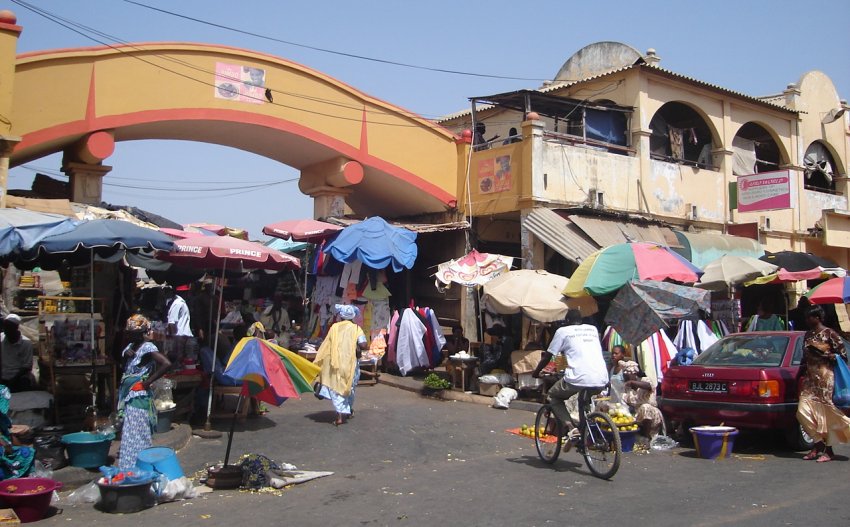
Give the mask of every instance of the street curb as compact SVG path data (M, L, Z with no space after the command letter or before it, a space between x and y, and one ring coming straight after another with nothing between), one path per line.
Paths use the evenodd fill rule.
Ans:
M75 489L87 484L96 479L101 475L99 469L87 469L76 467L68 466L53 472L53 479L63 484L63 492ZM175 424L170 431L153 435L153 445L172 448L173 450L178 451L188 445L192 435L192 428L187 424ZM116 458L120 442L114 441L111 446L109 454Z
M456 401L484 405L492 407L493 397L451 390L444 390L433 395L423 396L424 397L446 401ZM416 393L421 395L421 383L417 382L417 385L411 385L409 381L400 381L388 375L383 375L380 380L381 384L411 392ZM534 402L514 400L510 405L510 409L517 409L536 413L542 404Z

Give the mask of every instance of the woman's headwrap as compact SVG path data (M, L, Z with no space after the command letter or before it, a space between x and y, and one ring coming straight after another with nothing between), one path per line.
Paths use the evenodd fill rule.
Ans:
M148 318L140 314L134 314L128 318L125 328L127 332L139 332L146 333L150 331L151 327L151 323Z
M344 320L352 320L358 316L360 312L359 308L353 305L335 304L335 312L338 317Z
M633 361L629 361L621 360L618 364L623 368L622 371L625 374L638 374L640 371L639 365Z

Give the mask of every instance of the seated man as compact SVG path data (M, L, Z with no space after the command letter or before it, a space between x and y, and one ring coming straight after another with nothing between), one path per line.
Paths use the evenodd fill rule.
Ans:
M3 321L3 334L0 338L0 362L2 362L2 384L6 385L12 393L16 392L32 390L34 384L32 375L33 361L33 342L21 333L20 328L21 318L15 314L8 314Z
M571 421L564 402L583 389L594 389L597 393L608 384L608 372L602 352L598 331L594 326L582 323L581 311L570 309L565 318L566 325L557 330L547 351L543 352L541 359L532 376L539 379L540 372L549 362L553 356L563 355L567 362L563 377L549 389L548 394L556 417L567 426Z

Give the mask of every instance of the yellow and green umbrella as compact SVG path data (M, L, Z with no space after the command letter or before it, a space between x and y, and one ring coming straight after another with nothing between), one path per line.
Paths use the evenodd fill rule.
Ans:
M264 339L253 337L244 337L237 343L226 366L225 374L243 381L243 396L251 397L278 406L289 398L300 398L300 393L312 393L312 383L320 372L320 368L297 354Z

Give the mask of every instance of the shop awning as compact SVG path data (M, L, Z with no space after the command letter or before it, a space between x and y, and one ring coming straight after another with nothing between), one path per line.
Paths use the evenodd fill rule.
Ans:
M674 231L683 247L673 249L701 269L709 263L725 255L744 256L758 258L764 255L764 250L760 243L753 239L715 233L697 233Z
M619 221L614 219L576 215L571 215L567 217L591 239L601 247L605 247L627 242L647 242L673 248L682 246L672 230L666 227L654 225L641 225L636 223Z
M544 243L561 255L569 260L576 262L581 262L588 256L600 248L589 240L585 236L577 226L567 219L563 218L554 211L546 208L536 208L525 217L524 226Z

